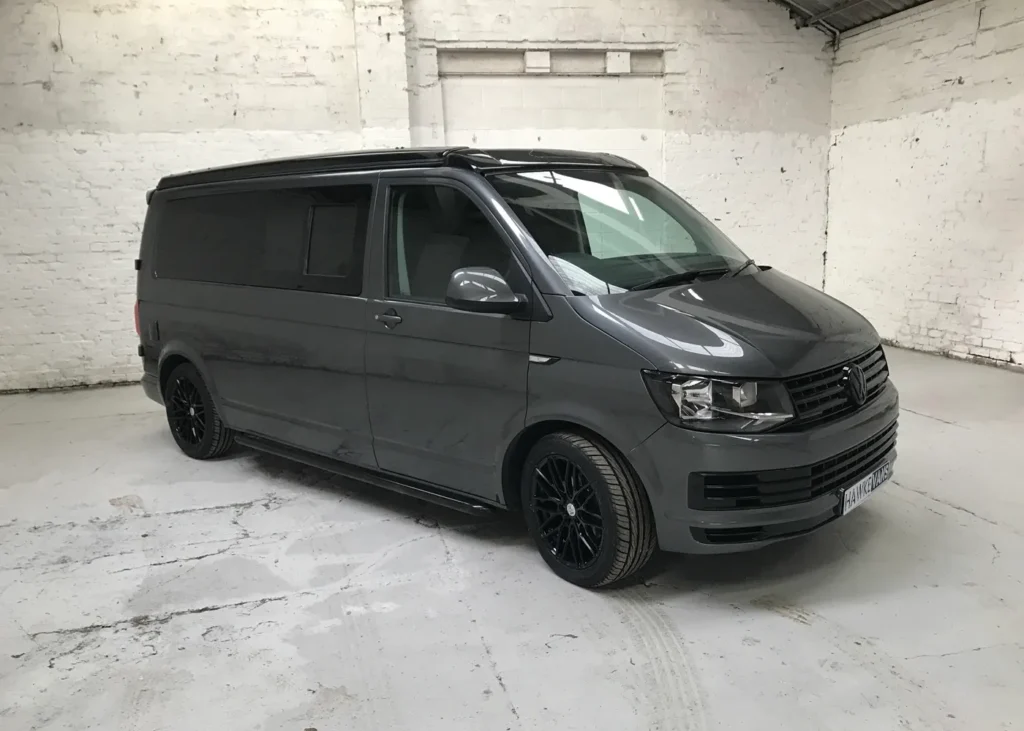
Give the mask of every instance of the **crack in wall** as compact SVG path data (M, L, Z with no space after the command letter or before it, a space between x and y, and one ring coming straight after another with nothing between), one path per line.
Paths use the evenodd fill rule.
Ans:
M847 127L843 127L838 133L832 133L833 137L826 155L825 176L825 212L824 219L825 225L822 258L821 290L825 293L827 282L827 265L831 210L831 176L833 168L833 152L839 144Z
M58 48L54 49L57 51L63 51L64 47L64 43L62 33L62 25L61 16L59 8L55 2L47 2L46 4L53 8L56 19L56 29L58 40Z

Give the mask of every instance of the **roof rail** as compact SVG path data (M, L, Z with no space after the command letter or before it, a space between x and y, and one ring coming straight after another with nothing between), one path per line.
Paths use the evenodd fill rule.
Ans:
M482 172L525 170L558 167L562 168L615 169L644 173L644 169L630 161L612 154L548 149L481 149L465 146L449 146L432 148L405 148L326 154L251 162L166 176L157 183L156 190L261 179L272 177L307 176L351 172L426 167L455 167Z

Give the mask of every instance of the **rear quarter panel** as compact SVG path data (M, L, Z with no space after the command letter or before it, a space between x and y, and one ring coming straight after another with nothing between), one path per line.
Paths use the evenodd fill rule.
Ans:
M159 276L159 258L155 238L164 214L166 196L159 191L153 198L146 219L140 254L142 261L137 287L146 373L156 378L167 360L182 355L198 368L226 424L239 431L255 433L360 465L374 466L364 382L365 298L318 292L167 279ZM160 242L160 247L174 245L174 241Z

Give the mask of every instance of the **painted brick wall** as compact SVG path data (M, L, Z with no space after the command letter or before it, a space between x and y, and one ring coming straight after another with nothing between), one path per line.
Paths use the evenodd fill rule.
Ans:
M664 179L664 129L660 120L664 108L663 79L655 76L559 76L544 74L527 74L518 76L446 76L441 79L445 110L445 143L462 145L573 148L608 152L621 155L642 165L653 175Z
M830 59L825 36L813 30L795 31L784 9L763 0L530 0L520 3L474 0L456 4L434 0L311 0L296 4L270 0L5 0L0 6L0 390L133 380L139 374L132 320L135 275L132 268L145 209L144 193L164 173L249 159L337 149L405 145L445 139L444 114L437 64L437 47L540 46L663 48L665 63L661 116L651 122L663 137L663 175L730 232L753 255L806 280L820 283L825 224L825 175L829 127Z
M409 22L412 137L425 143L445 141L443 97L436 64L436 49L523 48L566 49L593 48L664 51L663 100L660 117L647 124L661 129L663 158L659 169L664 180L714 220L752 256L820 287L825 226L831 50L821 32L795 31L785 9L764 0L529 0L515 3L496 3L492 0L467 0L456 9L446 0L406 0ZM599 118L602 126L643 135L629 111L606 107ZM543 85L523 86L528 105L546 97ZM562 140L547 123L538 123L532 137ZM562 108L562 96L556 92L549 98L553 108ZM566 114L568 126L575 126L578 115Z
M826 290L864 312L887 338L907 347L1024 365L1024 4L1018 0L938 1L843 41L837 55L834 76Z
M330 0L282 3L271 0L152 0L133 2L7 0L0 7L0 391L131 380L140 375L132 318L135 284L133 266L145 209L144 193L165 173L246 160L336 149L408 144L408 102L403 83L393 80L405 74L402 7L398 0L376 0L371 8Z

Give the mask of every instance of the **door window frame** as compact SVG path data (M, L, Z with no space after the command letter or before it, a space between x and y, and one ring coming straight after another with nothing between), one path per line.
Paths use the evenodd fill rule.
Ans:
M426 186L451 188L465 195L483 214L509 252L515 275L509 283L514 292L527 297L529 303L523 312L528 314L532 312L535 297L533 281L523 256L516 244L486 203L472 188L456 178L437 175L386 173L379 178L377 192L378 209L380 213L380 227L379 252L381 264L377 284L380 289L380 301L413 305L439 307L452 312L456 310L444 301L420 299L390 293L390 269L392 254L390 245L392 209L396 187ZM505 316L466 312L490 317L503 317Z

